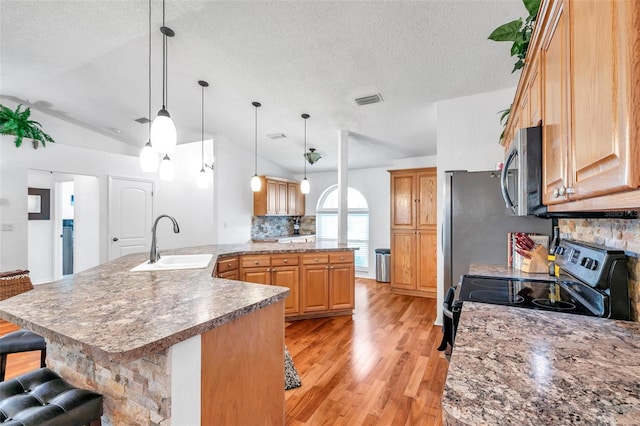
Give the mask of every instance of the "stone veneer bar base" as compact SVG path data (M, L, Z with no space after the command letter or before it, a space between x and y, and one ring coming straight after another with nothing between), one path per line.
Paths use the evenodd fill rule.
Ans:
M118 363L96 360L84 354L79 345L48 342L47 365L74 386L89 389L102 394L104 398L103 426L130 425L170 426L172 422L178 426L187 425L191 426L219 424L223 425L284 424L284 300L247 314L155 354L133 361Z
M102 418L103 425L112 426L128 424L169 426L171 422L171 361L170 356L171 348L148 357L126 363L116 363L100 364L83 354L78 346L61 345L53 342L47 342L47 365L62 376L66 380L75 386L93 390L104 395L104 414Z

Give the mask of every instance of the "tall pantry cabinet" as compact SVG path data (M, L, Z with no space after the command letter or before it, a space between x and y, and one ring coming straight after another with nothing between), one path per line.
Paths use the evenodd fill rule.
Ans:
M436 168L390 170L391 180L391 286L392 292L419 296L436 297L437 260L437 173Z

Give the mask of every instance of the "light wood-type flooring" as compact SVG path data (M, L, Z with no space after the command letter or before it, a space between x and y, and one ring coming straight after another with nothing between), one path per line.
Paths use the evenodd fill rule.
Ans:
M302 380L302 387L286 391L286 425L441 425L441 398L448 365L445 356L436 350L441 338L441 328L433 325L436 314L436 300L390 294L389 285L366 279L356 279L356 308L354 316L346 316L290 322L286 324L285 340ZM9 355L7 363L7 379L39 367L39 351ZM17 329L15 325L0 320L0 336Z
M378 283L374 280L356 279L356 309L354 315L286 323L285 340L302 380L302 387L286 392L286 425L441 425L441 398L448 367L448 363L443 353L436 351L442 336L440 326L433 326L436 315L436 299L397 295L389 293L389 284Z

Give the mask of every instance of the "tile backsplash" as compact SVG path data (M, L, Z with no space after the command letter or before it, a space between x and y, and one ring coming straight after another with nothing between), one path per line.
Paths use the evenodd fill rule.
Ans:
M293 234L294 217L290 216L252 216L251 237L254 238L264 238L268 237L289 235ZM300 234L315 234L315 215L313 216L304 216L300 217Z
M635 321L640 321L640 219L561 219L558 221L562 238L572 239L599 244L609 247L625 250L629 256L628 268L629 272L629 293L631 300L632 316Z

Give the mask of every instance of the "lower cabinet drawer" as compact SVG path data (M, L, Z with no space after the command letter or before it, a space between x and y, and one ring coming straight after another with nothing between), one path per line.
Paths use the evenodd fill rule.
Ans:
M275 255L271 256L271 266L295 266L299 264L299 255L292 255L288 254L286 255Z
M243 268L247 268L263 266L270 266L270 261L271 255L257 255L249 256L245 255L241 257L241 265Z
M312 254L306 254L302 256L302 263L306 265L315 264L325 264L329 262L329 255L326 253L316 253Z
M229 271L238 269L238 258L236 257L231 257L229 258L224 258L218 261L217 266L217 270L218 274L223 273Z
M329 255L329 262L333 264L334 263L352 263L354 260L354 253L351 251L347 252L343 252L331 253Z

